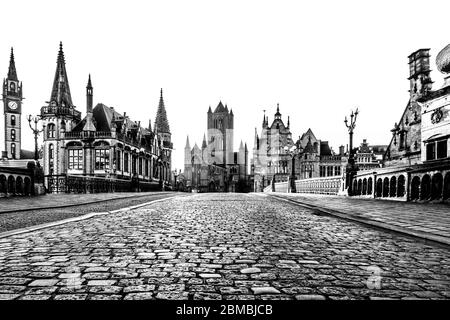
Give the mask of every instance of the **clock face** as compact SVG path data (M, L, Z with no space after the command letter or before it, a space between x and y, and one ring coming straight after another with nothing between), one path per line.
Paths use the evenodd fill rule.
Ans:
M17 102L13 101L11 101L8 103L8 107L13 110L17 109L18 105Z

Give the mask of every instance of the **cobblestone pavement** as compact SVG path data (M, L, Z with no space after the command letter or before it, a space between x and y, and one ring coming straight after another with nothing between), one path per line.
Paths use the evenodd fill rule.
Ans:
M334 210L359 219L374 221L396 229L405 231L411 234L423 234L447 244L450 244L450 203L418 203L369 199L358 199L349 197L291 193L268 193L277 196L279 196L322 208Z
M168 199L139 209L107 215L0 239L0 298L5 299L267 299L377 299L385 298L404 299L445 299L450 297L450 252L448 248L426 245L409 238L361 226L357 224L327 216L315 215L313 211L270 198L251 194L201 194L193 196Z
M170 192L148 192L144 193L120 193L98 194L82 194L78 195L68 194L56 194L27 198L22 198L23 206L18 206L14 212L0 212L0 237L3 232L67 219L84 215L88 213L111 211L130 206L132 206L158 199L176 195L176 193ZM0 202L1 209L3 204L8 204L8 209L12 209L15 202L19 201L19 197ZM28 204L30 208L37 208L33 210L19 211L27 206L23 204ZM60 206L76 204L76 206L62 207ZM54 208L48 208L50 204ZM43 209L38 209L40 205ZM12 204L7 202L11 200ZM67 195L67 199L63 198Z

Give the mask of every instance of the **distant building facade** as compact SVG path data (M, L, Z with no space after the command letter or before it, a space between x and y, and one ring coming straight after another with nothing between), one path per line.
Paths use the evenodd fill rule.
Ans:
M393 136L383 157L383 167L376 170L360 170L353 182L353 187L356 192L356 196L405 201L448 201L450 197L450 78L450 45L439 52L436 58L437 69L445 75L444 83L441 88L433 89L430 74L430 49L421 49L414 52L408 57L410 70L410 97L400 119L391 131Z
M43 123L43 165L47 187L52 192L61 192L60 178L65 179L62 186L66 192L72 187L68 183L75 185L80 181L77 177L93 177L98 178L95 183L101 183L102 179L106 181L124 182L131 181L135 189L151 190L171 183L171 159L173 147L170 130L165 108L162 89L155 122L152 130L150 120L146 128L138 121L132 121L126 113L121 114L113 108L100 103L93 107L93 89L90 74L86 88L86 115L83 119L72 101L62 45L60 44L57 61L57 65L49 102L46 106L41 108L41 116ZM69 176L74 180L67 180Z
M241 141L238 152L234 152L233 142L234 140L234 112L220 102L213 112L210 106L207 113L207 135L204 135L201 148L196 144L191 148L189 137L187 137L184 152L184 170L183 174L179 176L179 188L184 189L192 189L201 192L245 192L249 191L248 159L248 153L247 144Z
M255 139L251 166L254 179L254 191L261 191L268 186L274 183L287 181L293 172L296 180L309 179L319 177L329 177L340 176L344 173L344 169L347 159L342 147L337 155L330 147L327 141L322 141L316 138L311 129L302 134L297 141L294 141L290 129L290 120L288 116L286 125L283 123L281 111L278 104L273 123L269 126L268 116L264 115L263 120L261 133L258 135L255 128ZM294 162L294 171L292 171L292 163Z

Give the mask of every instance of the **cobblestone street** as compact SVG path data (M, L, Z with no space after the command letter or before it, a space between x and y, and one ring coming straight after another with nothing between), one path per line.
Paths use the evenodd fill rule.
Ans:
M312 210L256 194L200 194L191 196L172 198L133 210L106 215L0 239L0 299L211 299L400 299L450 299L450 252L448 247L423 244L415 239L367 227L332 217L314 214Z

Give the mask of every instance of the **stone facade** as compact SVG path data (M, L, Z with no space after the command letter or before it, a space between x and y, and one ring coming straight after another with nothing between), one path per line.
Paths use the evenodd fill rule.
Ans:
M156 186L169 185L171 181L171 155L173 147L162 94L162 89L154 130L152 130L150 120L148 127L142 127L140 121L132 121L126 113L121 114L112 108L100 103L93 108L93 88L90 75L86 89L86 116L83 118L72 102L62 46L60 45L57 62L57 66L50 99L47 105L41 108L41 116L43 123L44 144L43 149L43 164L44 172L47 177L60 176L68 176L93 177L131 181L136 181ZM52 191L50 185L46 185Z

